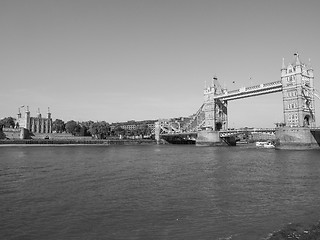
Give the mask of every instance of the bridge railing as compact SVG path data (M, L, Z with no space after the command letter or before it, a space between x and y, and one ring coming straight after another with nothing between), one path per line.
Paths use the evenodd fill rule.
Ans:
M264 87L271 87L277 85L282 85L282 82L280 81L274 81L276 82L272 82L263 84Z
M256 86L246 87L245 90L248 91L255 90L256 89L260 89L261 87L261 85L254 85Z
M236 90L227 91L226 94L230 95L228 94L234 94L240 92L240 90L238 89Z
M311 127L310 130L320 130L320 127Z
M273 128L251 128L247 129L239 129L225 130L221 130L220 133L224 133L237 132L273 132L277 129Z

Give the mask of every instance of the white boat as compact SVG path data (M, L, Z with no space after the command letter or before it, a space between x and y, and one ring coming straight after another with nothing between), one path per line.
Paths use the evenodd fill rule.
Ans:
M265 148L275 148L275 146L272 142L268 142L262 146Z
M258 147L269 148L275 148L275 145L270 141L266 141L268 142L256 142L256 146Z
M269 142L256 142L256 146L258 147L262 147Z

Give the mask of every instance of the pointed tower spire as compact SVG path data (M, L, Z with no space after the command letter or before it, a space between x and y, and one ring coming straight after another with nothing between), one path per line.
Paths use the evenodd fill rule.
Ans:
M308 68L311 69L312 69L311 59L309 58L308 64Z
M18 114L17 115L19 120L21 118L21 114L20 107L18 109Z
M47 116L49 122L51 118L51 114L49 106L48 109ZM49 127L49 125L47 126ZM50 128L48 128L48 129L49 129Z
M282 76L286 75L287 71L287 69L285 65L285 61L283 57L282 59L282 63L281 72L281 76Z
M309 57L308 67L307 65L308 70L307 70L310 76L312 81L311 85L313 86L313 76L314 78L313 68L311 63L311 59Z
M41 118L40 108L38 108L38 117Z
M301 62L300 61L298 52L297 52L293 55L297 58L295 60L295 64L296 66L301 65Z

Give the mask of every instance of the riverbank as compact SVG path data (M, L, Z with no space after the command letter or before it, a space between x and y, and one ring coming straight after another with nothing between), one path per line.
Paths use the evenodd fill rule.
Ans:
M125 139L99 140L93 140L95 139L90 140L86 139L87 140L81 139L16 139L12 140L0 140L0 146L5 146L26 145L130 145L151 144L156 144L155 140L147 139L141 139L135 140Z
M316 240L320 239L320 221L317 223L312 225L296 224L289 224L282 229L274 233L269 237L268 236L267 240L285 240L289 239L291 240L295 239L304 240Z

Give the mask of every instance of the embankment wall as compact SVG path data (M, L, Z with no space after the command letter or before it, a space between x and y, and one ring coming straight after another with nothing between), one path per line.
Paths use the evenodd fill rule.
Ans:
M153 144L157 143L153 140L144 139L140 140L99 140L69 139L16 139L9 139L5 140L0 140L0 145L64 145L62 144L71 145L130 145L149 144Z

